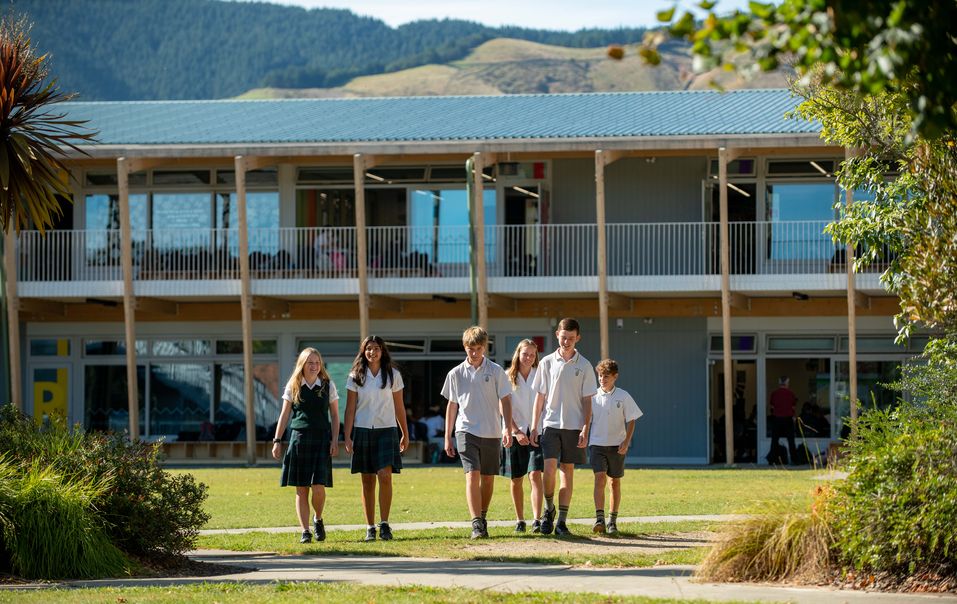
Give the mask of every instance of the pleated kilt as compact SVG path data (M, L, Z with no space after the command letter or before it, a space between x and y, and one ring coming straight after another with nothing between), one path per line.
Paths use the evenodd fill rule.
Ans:
M353 428L353 451L351 463L351 473L373 474L386 467L391 466L393 473L400 473L402 466L401 454L399 449L400 437L400 430L396 427L371 429L357 427Z
M298 430L292 429L290 439L282 463L281 486L295 486L304 487L318 484L327 487L333 487L332 462L329 450L331 442L331 434L327 431L318 431Z

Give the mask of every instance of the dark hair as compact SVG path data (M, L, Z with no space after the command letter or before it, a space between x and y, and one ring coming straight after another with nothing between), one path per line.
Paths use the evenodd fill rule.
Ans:
M380 371L381 381L381 388L385 388L392 383L393 378L392 374L393 368L391 357L385 342L381 337L374 335L370 335L363 339L360 344L358 353L354 361L350 371L350 375L355 383L360 387L364 385L365 375L368 368L368 361L365 356L364 351L369 344L374 343L380 347L381 351Z
M580 334L581 333L579 323L573 318L563 318L558 324L557 331L573 331Z

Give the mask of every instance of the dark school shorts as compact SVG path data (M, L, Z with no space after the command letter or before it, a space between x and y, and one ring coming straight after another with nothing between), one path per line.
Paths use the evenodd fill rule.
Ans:
M316 485L333 486L332 462L329 450L331 442L329 432L324 431L318 432L314 431L290 430L291 436L282 461L281 486L294 486L305 487Z
M536 471L540 472L544 470L544 458L541 446L520 445L514 437L510 448L502 448L500 475L514 479L521 478L530 473Z
M391 466L393 473L400 473L403 465L399 448L400 440L400 432L397 427L381 428L372 429L355 427L353 431L353 451L351 463L351 473L373 474L384 468Z
M545 427L539 442L544 459L556 459L562 464L586 464L586 449L577 447L580 430Z
M590 445L589 452L591 467L595 473L604 472L611 478L620 478L624 476L625 464L625 455L619 454L617 446L606 446Z
M465 473L476 471L483 475L494 475L498 473L500 465L501 438L481 438L466 432L456 432L456 446Z

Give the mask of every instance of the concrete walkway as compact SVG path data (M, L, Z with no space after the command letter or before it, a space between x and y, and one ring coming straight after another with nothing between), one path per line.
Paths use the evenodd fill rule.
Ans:
M212 577L190 577L84 581L76 581L38 586L14 586L18 589L53 587L84 587L165 586L178 584L228 582L269 583L277 581L342 581L388 586L422 585L443 588L465 588L513 593L528 591L584 592L623 595L637 595L662 598L807 603L916 603L957 602L957 596L886 594L818 588L731 584L705 584L691 582L692 566L665 566L637 569L595 568L499 562L345 556L281 556L264 553L242 553L205 550L192 553L194 559L246 567L249 571Z

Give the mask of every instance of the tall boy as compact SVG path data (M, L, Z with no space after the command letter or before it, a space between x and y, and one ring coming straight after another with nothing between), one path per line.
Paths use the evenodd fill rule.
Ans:
M441 393L449 402L446 413L445 450L448 457L455 457L457 448L466 477L466 499L472 519L471 539L488 538L486 516L493 492L495 477L499 471L501 446L510 447L512 431L516 431L511 414L511 386L502 367L485 357L488 340L488 333L482 327L472 326L463 332L463 344L467 359L448 373ZM451 438L455 434L455 445Z
M598 363L597 370L600 387L593 400L589 451L594 477L594 499L596 510L596 520L593 526L593 532L599 533L607 532L604 513L605 489L607 478L611 478L611 508L607 528L608 534L617 534L617 517L621 498L620 480L624 475L625 458L633 436L636 420L644 414L628 392L615 386L619 373L618 365L614 360L606 359Z
M572 497L574 464L585 463L585 448L588 443L588 433L591 414L591 399L598 390L592 365L574 348L580 340L580 327L576 319L566 318L560 321L555 335L558 341L558 349L541 360L533 385L537 393L532 422L532 444L539 447L539 436L535 427L542 424L541 445L545 461L544 476L544 496L546 505L541 526L541 533L549 534L554 530L557 537L571 534L566 525L568 509ZM561 478L558 520L555 524L554 494L556 473L560 469ZM539 419L544 410L544 418L539 425Z

